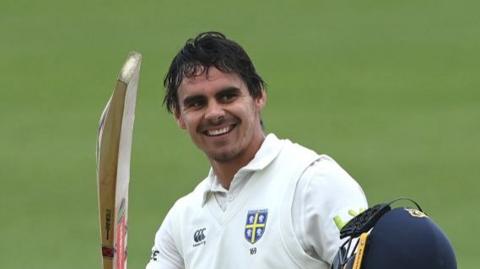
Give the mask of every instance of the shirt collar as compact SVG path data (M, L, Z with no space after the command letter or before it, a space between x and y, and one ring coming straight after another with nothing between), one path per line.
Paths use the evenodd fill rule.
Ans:
M240 169L237 173L252 172L258 171L263 169L267 167L278 155L284 144L284 140L278 139L276 135L272 133L267 135L260 148L255 155L255 157L245 166ZM202 193L202 206L206 205L205 204L214 192L226 192L227 190L221 186L218 181L212 167L210 169L207 177L204 181Z

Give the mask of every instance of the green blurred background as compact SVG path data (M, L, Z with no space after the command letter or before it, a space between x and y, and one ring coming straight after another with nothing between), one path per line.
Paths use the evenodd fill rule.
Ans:
M476 268L478 213L479 198L480 76L480 25L478 1L285 1L119 1L1 0L0 8L0 268L100 268L99 233L97 214L95 151L98 118L113 89L118 72L128 52L135 49L144 55L138 99L131 171L129 243L129 268L143 268L148 260L154 235L168 209L178 197L188 192L208 172L208 163L161 105L163 94L162 80L169 63L186 39L206 30L221 30L246 48L268 85L269 103L263 115L268 130L332 156L361 183L371 204L400 196L408 196L416 199L447 233L456 250L460 268Z

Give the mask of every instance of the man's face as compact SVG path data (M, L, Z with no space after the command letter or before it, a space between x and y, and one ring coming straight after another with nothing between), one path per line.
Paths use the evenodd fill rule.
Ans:
M207 72L203 72L189 78L185 77L178 88L178 96L179 106L175 115L178 125L189 133L193 142L207 155L209 159L217 162L248 161L252 159L264 139L264 135L260 121L260 113L266 101L265 91L260 97L254 99L249 93L246 85L238 75L233 73L224 73L212 66Z

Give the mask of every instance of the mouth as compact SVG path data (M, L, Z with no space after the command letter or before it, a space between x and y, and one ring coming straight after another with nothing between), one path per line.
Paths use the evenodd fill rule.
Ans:
M203 132L206 136L213 137L215 137L225 135L231 132L236 126L236 124L231 124L233 125L230 125L215 129L209 129Z

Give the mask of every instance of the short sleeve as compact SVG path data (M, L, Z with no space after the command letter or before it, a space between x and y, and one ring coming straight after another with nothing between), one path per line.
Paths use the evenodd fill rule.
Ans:
M183 269L185 268L182 256L176 243L175 236L175 205L168 213L160 227L155 236L154 244L151 255L150 260L147 265L145 269Z
M331 158L325 155L321 155L320 159L307 168L298 182L292 207L292 215L295 232L305 252L314 258L324 261L330 264L342 242L339 237L339 231L342 226L357 214L368 207L365 195L359 184L341 167Z

